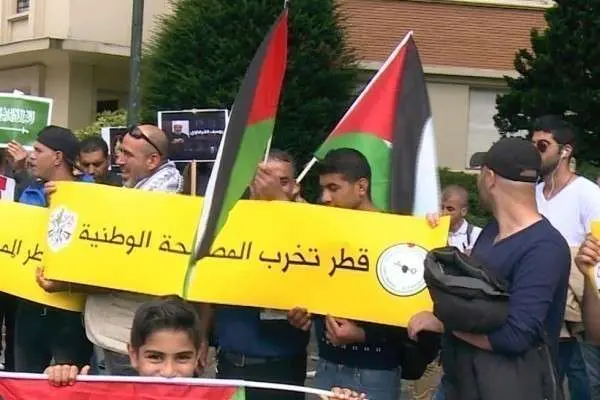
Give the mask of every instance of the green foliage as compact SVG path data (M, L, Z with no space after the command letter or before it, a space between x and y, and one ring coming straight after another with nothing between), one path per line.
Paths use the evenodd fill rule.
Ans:
M173 3L174 13L163 17L161 30L156 33L143 58L142 81L142 120L155 120L157 111L207 107L230 108L252 57L282 9L283 1L263 0L180 0ZM295 0L290 2L288 66L272 146L287 150L302 162L306 162L332 129L349 105L358 82L358 72L355 67L356 58L345 42L341 19L336 0Z
M581 164L577 166L577 174L585 177L594 182L600 177L600 167L593 165L589 163L581 163Z
M88 136L100 135L102 127L111 127L126 126L127 120L127 114L125 110L121 109L113 112L108 111L100 113L96 116L96 120L91 124L74 132L75 134L80 140Z
M522 49L518 51L514 63L516 71L521 75L517 78L506 78L510 92L497 98L497 114L494 118L496 125L502 134L530 129L531 119L546 114L564 115L578 130L576 154L579 160L598 165L599 159L597 150L600 146L600 115L597 111L600 107L600 48L597 44L600 38L600 0L567 0L557 2L557 6L548 9L545 16L549 28L541 32L532 29L531 36L532 51Z
M477 181L477 174L470 174L468 173L451 171L447 169L440 169L440 180L442 187L454 184L462 186L469 192L469 215L467 216L467 220L476 225L482 227L487 223L492 216L489 212L482 207L480 203L476 181Z

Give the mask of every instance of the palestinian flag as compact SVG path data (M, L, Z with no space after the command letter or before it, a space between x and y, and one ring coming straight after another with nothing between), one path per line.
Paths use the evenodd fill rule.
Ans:
M158 379L92 376L82 376L74 385L61 387L57 387L50 385L45 375L35 374L19 374L1 373L0 378L0 400L82 400L105 400L110 399L129 400L242 400L246 397L242 386L231 386L231 382L214 380L175 379L167 381L166 379ZM208 383L203 385L202 380Z
M421 215L439 210L439 181L436 156L434 132L429 100L423 71L416 45L410 32L390 56L315 154L315 159L323 159L330 150L341 148L352 148L362 153L368 160L372 171L371 186L371 194L374 205L380 209L405 214Z
M264 157L272 135L287 61L288 11L284 9L257 51L248 69L231 111L231 116L224 134L207 187L205 201L196 235L195 250L192 255L191 265L208 254L214 240L225 222L230 211L246 190L254 177L257 166Z

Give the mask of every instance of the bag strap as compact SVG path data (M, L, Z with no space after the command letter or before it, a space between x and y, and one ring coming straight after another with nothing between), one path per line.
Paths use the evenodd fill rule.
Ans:
M471 237L473 230L473 225L468 222L467 223L467 228L466 232L467 238L467 246L470 247L471 245Z

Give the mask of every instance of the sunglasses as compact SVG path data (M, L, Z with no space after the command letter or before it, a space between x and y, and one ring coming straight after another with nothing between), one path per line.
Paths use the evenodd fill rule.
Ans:
M136 139L140 139L144 140L148 143L162 156L163 154L162 152L156 144L146 135L143 132L139 127L139 125L135 125L128 129L127 134Z
M552 143L548 142L550 141L544 140L543 139L538 141L535 144L535 146L540 153L545 153L551 145Z

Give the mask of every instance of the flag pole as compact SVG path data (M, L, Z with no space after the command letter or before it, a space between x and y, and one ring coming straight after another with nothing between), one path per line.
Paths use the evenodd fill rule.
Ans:
M264 158L264 162L267 162L270 151L272 139L273 136L271 135L268 141L265 152Z
M317 158L313 157L296 179L296 183L300 183L305 176L318 160Z

